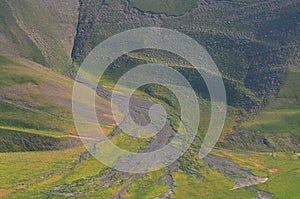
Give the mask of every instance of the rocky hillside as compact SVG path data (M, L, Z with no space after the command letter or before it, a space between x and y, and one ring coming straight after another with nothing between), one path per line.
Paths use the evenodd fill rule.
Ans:
M295 0L281 1L275 0L263 2L254 0L248 1L197 1L193 8L189 8L187 12L177 15L171 15L156 3L150 4L127 0L117 1L103 1L87 0L81 2L80 6L77 33L72 55L73 60L80 64L86 55L100 42L112 35L132 28L152 26L157 26L175 29L190 36L206 47L223 74L227 88L230 105L250 109L264 106L269 95L277 94L280 84L280 80L284 75L289 64L295 58L294 54L299 51L299 20L300 15L299 2ZM197 79L194 83L195 87L201 87L198 82L200 78L190 78ZM189 77L194 73L190 70L184 69ZM161 13L157 13L155 4Z

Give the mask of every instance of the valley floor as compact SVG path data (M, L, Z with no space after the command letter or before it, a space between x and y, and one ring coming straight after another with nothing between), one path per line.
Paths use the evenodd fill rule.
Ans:
M300 163L299 158L294 154L277 153L273 154L265 153L253 153L243 152L237 153L226 150L220 150L214 151L207 157L203 161L195 160L198 164L189 165L183 169L175 165L162 170L146 174L135 175L116 172L109 169L87 154L82 146L70 149L59 151L33 152L0 153L0 194L1 198L66 198L70 197L81 198L87 197L106 198L119 195L123 198L162 198L166 195L172 198L184 198L188 196L191 198L252 198L258 195L263 195L276 198L297 198L299 193L300 171Z

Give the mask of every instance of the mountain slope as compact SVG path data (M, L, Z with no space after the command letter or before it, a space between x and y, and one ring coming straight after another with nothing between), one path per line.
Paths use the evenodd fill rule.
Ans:
M0 55L0 79L0 198L193 198L298 198L300 181L299 128L299 41L299 0L270 0L266 1L250 0L212 0L186 1L198 3L184 7L177 6L180 0L169 1L172 6L162 6L155 1L115 0L74 0L58 1L9 0L0 2ZM153 85L142 87L132 101L134 116L142 122L146 122L148 112L144 106L146 98L165 105L170 114L170 121L163 132L151 139L140 139L128 135L115 126L110 109L109 92L102 89L110 89L123 72L139 64L151 62L169 64L181 72L188 78L199 95L199 101L201 109L201 127L193 143L187 152L170 166L158 171L144 174L122 173L107 167L91 156L87 150L82 146L73 123L71 111L73 80L61 74L75 74L69 71L73 61L79 65L87 54L100 42L112 35L128 29L145 26L160 26L178 30L192 37L207 48L223 74L230 106L221 142L205 159L199 159L198 153L210 115L207 89L201 78L194 73L189 64L180 58L165 52L144 50L130 53L121 57L107 70L104 78L100 82L104 84L97 89L96 102L97 114L109 139L121 148L133 152L141 152L154 150L163 146L172 138L178 123L178 102L172 93L161 87Z
M163 13L156 14L151 12L145 12L130 6L131 1L112 1L108 4L100 1L89 0L81 2L77 33L72 55L73 60L79 64L83 61L84 57L99 43L110 36L123 31L133 28L152 26L164 27L178 30L192 37L205 47L211 55L225 78L225 83L227 84L228 104L246 109L258 109L265 105L269 96L277 93L280 85L280 79L284 77L286 66L290 63L292 55L299 50L299 24L296 20L300 17L299 2L295 0L281 1L271 1L263 2L254 0L242 2L234 1L202 1L190 11L180 16L168 16ZM202 87L198 77L193 77L193 70L185 68L185 73L192 79L197 79L192 82L196 87ZM156 52L151 58L156 59L168 57ZM201 95L207 96L207 93L200 92ZM285 21L285 16L292 20ZM143 57L152 56L148 54ZM152 8L157 4L153 3Z
M236 132L233 134L228 136L220 145L224 147L228 147L236 149L243 148L256 151L294 151L298 152L300 147L300 133L299 135L300 127L300 109L299 98L300 94L299 90L300 76L299 72L289 71L283 80L283 84L280 89L279 93L275 96L269 99L269 103L263 111L245 118L238 124L234 127Z
M75 0L61 1L45 1L41 0L37 1L27 0L23 1L15 0L6 1L1 1L0 33L1 37L1 46L6 46L5 50L2 47L0 53L9 56L19 56L24 57L62 72L67 70L72 64L70 56L76 31L77 18L78 12L79 2Z
M0 50L1 54L9 56L19 56L27 58L30 58L34 61L41 63L45 63L45 61L39 49L35 46L33 42L23 30L18 26L9 6L6 1L1 1L0 4L1 11L0 14L1 16L0 21L1 19L0 28L1 48Z
M4 57L0 56L0 69L1 73L0 86L0 139L1 145L8 146L11 139L7 134L10 130L12 134L19 134L19 140L22 140L22 135L25 140L29 140L30 143L22 145L22 141L19 142L21 149L27 146L32 149L36 148L33 146L38 139L42 140L42 135L47 140L51 139L56 142L54 138L66 138L77 135L73 120L71 109L72 103L72 98L73 80L33 62L23 59L18 59L14 61L8 59ZM109 117L110 113L110 107L109 102L99 97L96 102L97 112L102 119L104 125L110 128L113 123ZM51 145L51 140L44 145ZM1 150L8 151L7 146ZM44 148L42 142L40 148ZM31 138L24 138L33 135ZM12 146L11 150L17 147ZM76 140L75 145L79 143ZM16 143L16 140L11 144Z
M289 70L299 68L300 36L300 26L299 22L300 14L300 8L299 1L295 0L282 1L274 0L261 2L256 0L244 1L201 1L191 10L179 16L169 16L164 13L151 12L156 4L144 4L146 11L130 6L131 1L115 1L105 2L89 0L80 2L79 19L72 56L73 60L79 64L83 61L84 57L98 44L105 39L117 33L133 28L152 26L164 27L178 30L192 37L205 47L213 58L222 73L227 92L228 104L241 112L236 118L246 117L243 120L248 120L248 114L252 115L258 113L266 108L270 100L278 95L280 88L285 86L284 79ZM106 73L106 79L115 82L122 74L138 64L153 63L169 64L185 75L201 98L209 100L209 93L201 77L182 59L161 51L144 51L133 52L115 61ZM299 144L297 126L280 131L270 132L269 125L260 125L252 128L261 130L261 135L253 134L253 147L256 147L255 140L264 147L263 138L267 136L270 141L280 136L284 140L279 144L274 144L275 150L296 150ZM245 141L238 147L249 148L244 142L248 141L247 137L243 138L243 124L247 128L247 122L241 124L241 128L232 128L232 132L237 132L238 140L242 137ZM163 89L157 92L157 88L150 87L146 89L148 94L164 93ZM173 102L167 94L159 97L168 103ZM284 117L278 116L284 124L288 124L286 120L297 122ZM256 149L270 150L270 148L259 147ZM102 84L108 84L105 80ZM239 124L232 124L238 127ZM295 79L295 84L299 81ZM257 120L262 119L258 116Z

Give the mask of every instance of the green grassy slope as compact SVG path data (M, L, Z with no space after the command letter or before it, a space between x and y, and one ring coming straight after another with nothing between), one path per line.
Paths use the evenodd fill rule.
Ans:
M164 180L164 176L168 173L166 169L138 176L124 174L113 171L107 168L92 157L87 157L83 160L79 161L79 156L84 150L80 147L61 151L35 152L9 153L0 153L0 160L4 160L0 165L0 197L5 198L35 197L44 198L65 198L69 197L80 198L106 198L115 195L125 187L124 191L121 195L122 198L153 198L163 195L168 192L168 186ZM299 160L292 154L277 153L272 156L267 153L237 153L223 151L225 152L213 152L214 156L224 157L229 159L244 168L249 170L255 175L269 178L268 182L249 188L244 188L232 190L235 182L230 178L226 177L212 168L208 168L200 161L193 156L188 155L188 161L194 163L186 170L181 168L174 170L170 173L174 182L174 192L170 198L197 198L201 197L210 198L251 198L257 195L256 189L265 191L280 199L287 198L296 199L298 195L299 175ZM283 188L281 184L289 184L288 189ZM193 175L193 171L199 175ZM124 187L131 182L130 186Z
M235 130L239 132L243 132L243 134L235 133L224 140L226 144L221 146L229 146L237 149L245 147L245 148L253 150L269 150L267 151L277 150L299 151L300 135L300 107L299 98L300 94L298 86L300 82L300 73L298 72L289 71L283 80L282 85L277 95L269 99L269 104L261 112L245 117L236 125ZM266 145L266 147L262 146Z
M29 67L7 59L3 57L0 58L1 82L0 86L1 94L0 102L1 110L1 126L7 126L32 129L59 131L64 133L68 132L70 133L75 132L71 119L70 103L71 91L66 88L72 89L72 82L61 76L44 68L40 71L35 68ZM66 86L63 89L59 89L60 86ZM51 74L46 77L46 73ZM52 101L57 97L57 101ZM62 101L58 102L59 97ZM59 80L59 83L54 81Z
M79 2L75 0L61 1L45 1L41 0L37 1L27 0L23 1L14 0L10 1L1 1L0 7L1 11L0 24L0 44L7 47L5 49L1 48L0 53L5 55L12 56L24 57L62 72L66 71L71 64L71 51L73 44L76 28Z
M300 78L300 72L288 72L288 73L278 94L277 97L270 99L270 103L263 112L258 114L253 120L247 121L243 125L252 130L261 131L275 136L281 133L290 134L300 142L300 125L300 92L299 88Z
M3 146L2 151L9 151L9 140L12 141L11 150L17 150L19 144L20 150L25 150L27 146L28 150L39 148L35 147L35 142L43 142L43 138L45 138L45 146L41 143L40 149L52 148L47 146L52 140L54 145L57 141L56 138L66 137L66 135L77 135L74 125L71 112L73 81L65 77L42 66L24 59L19 59L15 61L10 60L4 57L0 56L0 110L0 142ZM105 123L109 126L109 103L101 98L97 98L97 109L103 118L107 118ZM19 138L13 139L12 134L8 135L8 130ZM23 136L24 142L21 141Z
M1 54L19 56L32 59L32 60L45 65L45 61L40 50L36 47L34 43L22 29L17 25L16 20L13 15L10 7L7 3L6 1L1 1L0 4L0 19L1 21L0 26L1 46L5 46L5 48L2 47L0 50Z
M0 132L2 151L47 150L60 149L60 143L66 139L66 134L73 134L73 126L69 123L70 105L70 96L72 88L72 81L52 71L34 63L23 60L12 61L1 56L1 70L3 75L1 79L1 102L5 108L1 108L1 119L2 125ZM121 173L115 173L92 158L81 158L84 150L82 147L56 151L12 153L0 153L0 159L6 160L0 164L0 182L1 198L37 197L42 198L89 197L105 198L117 194L127 183L131 182L133 176L122 177ZM232 180L215 171L208 171L209 181L199 178L195 179L188 174L190 167L200 167L199 172L205 176L206 169L199 160L192 166L191 165L197 157L195 152L192 156L187 155L185 166L171 174L175 180L174 184L181 188L185 186L181 184L181 179L190 178L187 186L194 188L181 190L175 189L175 197L180 198L182 194L197 197L201 191L194 189L196 185L216 186L220 188L216 196L224 196L233 185ZM129 187L124 190L122 197L134 198L155 197L166 193L168 186L161 180L167 171L162 170L137 177ZM131 140L122 133L112 139L111 141L128 150L139 151L141 142L137 145L135 140ZM249 196L255 195L244 189L229 193L233 196L237 193ZM102 105L102 112L106 112L105 102L101 101ZM105 176L110 176L110 174L115 174L107 180ZM221 181L213 181L216 176ZM24 81L22 76L27 77Z
M267 182L254 186L259 189L267 192L272 194L275 198L279 199L290 198L297 198L299 191L296 187L299 186L299 182L300 177L299 172L300 165L299 158L295 154L285 153L274 153L272 156L268 153L242 153L240 154L228 151L230 152L225 152L217 153L216 155L230 158L234 162L245 168L250 169L252 173L258 176L270 178ZM285 188L284 184L288 185L288 188Z

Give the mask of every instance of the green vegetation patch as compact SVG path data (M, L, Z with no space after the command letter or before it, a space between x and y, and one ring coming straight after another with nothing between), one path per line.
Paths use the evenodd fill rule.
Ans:
M274 135L278 136L279 135L290 134L300 142L300 97L300 90L299 86L300 80L300 73L296 72L288 72L287 76L283 81L283 85L280 89L278 96L270 100L270 104L266 108L266 109L254 117L253 118L249 118L242 123L243 129L254 131L259 131L264 134L268 134L267 136Z
M0 56L0 87L5 86L10 86L14 84L18 84L31 83L38 85L38 80L28 75L22 74L16 74L11 72L9 66L10 65L20 65L20 64L14 62L2 56ZM23 66L19 66L21 67Z
M133 184L126 190L127 195L129 196L128 198L144 199L145 198L154 198L163 195L168 192L168 186L164 185L161 181L162 176L166 173L165 169L163 170L159 170L154 172L148 173L142 176L135 180ZM125 194L124 193L124 198L127 198Z
M1 101L0 102L0 108L1 112L0 117L0 125L3 126L16 127L28 129L47 130L63 132L64 132L65 126L67 130L71 125L73 125L71 120L66 122L66 121L61 118L58 118L58 117L47 113L32 109L27 109L24 107L17 106L12 104Z
M282 199L287 198L295 199L299 198L300 174L299 170L300 166L300 162L298 157L296 155L287 153L273 153L272 155L269 153L255 153L239 154L232 152L221 152L223 153L218 155L229 158L234 162L241 166L241 167L249 169L253 174L257 176L269 178L268 181L262 184L256 185L258 189L269 193L275 196L274 198L278 199Z
M55 182L60 179L60 175L70 169L70 168L76 161L78 156L82 150L82 148L75 148L61 151L26 152L6 153L0 153L0 198L28 198L32 197L43 198L48 198L44 195L40 195L42 191L46 189L50 184Z
M300 81L300 72L294 72L290 71L287 75L287 76L283 82L283 85L281 89L280 90L279 95L278 93L279 98L291 98L295 100L295 104L300 106L300 85L299 87Z
M29 67L18 63L0 55L0 88L2 93L0 101L0 126L11 127L18 128L11 130L24 129L29 129L64 132L74 132L74 126L72 118L71 111L65 107L57 105L53 100L45 96L49 91L45 89L45 86L51 86L51 83L42 78L44 74ZM55 83L54 87L64 86L63 81L58 84ZM61 91L67 91L68 87L63 87ZM51 75L52 78L56 78L60 80L58 76Z
M206 198L210 199L237 198L237 199L244 198L253 198L255 195L255 193L252 193L243 188L242 189L232 190L231 189L234 185L233 180L225 177L221 174L215 171L203 169L200 173L205 177L201 179L193 177L180 171L172 173L172 176L174 180L174 187L175 185L174 192L175 194L170 197L173 198Z
M257 187L262 190L270 193L274 194L276 199L284 199L286 198L295 199L299 198L300 177L299 173L300 163L299 159L295 156L283 154L278 154L277 157L266 156L262 156L258 158L264 164L268 171L268 175L269 179L266 183L258 185Z
M37 151L52 150L62 148L59 145L63 139L40 135L18 131L8 130L4 129L0 129L0 152L10 152L31 151Z

